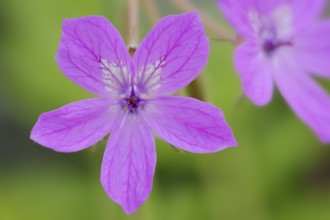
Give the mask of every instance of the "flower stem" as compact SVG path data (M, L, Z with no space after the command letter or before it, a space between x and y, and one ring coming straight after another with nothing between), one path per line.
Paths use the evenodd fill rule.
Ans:
M219 38L225 41L228 41L233 42L235 38L234 34L231 33L224 28L221 24L216 22L206 14L201 12L190 0L171 0L174 5L178 8L182 10L187 12L192 11L199 11L200 16L206 28L208 29Z
M187 87L187 93L192 97L198 99L202 101L206 101L208 100L207 93L204 82L203 76L201 74L200 76L190 83Z
M233 43L235 38L233 34L228 31L218 23L217 23L210 18L210 17L203 13L199 11L200 16L206 28L210 30L210 31L218 37L215 38L219 39ZM204 83L203 77L202 75L197 78L187 87L187 91L190 96L198 99L203 101L207 101L207 94L206 89ZM198 11L196 6L189 0L171 0L172 3L178 8L182 10L187 12L192 11Z
M242 92L238 97L235 102L233 106L233 110L237 109L242 105L246 98L245 94Z
M156 24L160 18L160 13L157 7L155 0L142 0L142 3L147 15L153 26L156 25Z
M139 0L129 0L128 7L128 47L130 55L133 56L137 47L138 43L138 24L139 12L138 14L139 8Z

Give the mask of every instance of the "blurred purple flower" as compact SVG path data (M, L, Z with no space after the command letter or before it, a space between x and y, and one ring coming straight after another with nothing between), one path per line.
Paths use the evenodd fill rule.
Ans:
M75 152L86 148L96 143L107 135L111 133L104 155L101 172L101 182L108 195L124 209L126 213L132 213L146 200L151 191L156 161L155 145L152 130L163 139L175 146L194 153L209 153L218 151L230 146L236 146L236 141L220 110L212 105L192 98L182 97L171 97L166 95L174 92L187 85L196 78L206 65L209 52L209 44L202 25L196 13L188 13L183 15L169 16L162 19L144 39L132 59L120 35L113 25L105 18L96 16L65 20L63 24L63 32L56 60L63 73L70 79L85 89L102 97L75 102L50 112L42 114L33 129L31 135L31 139L48 148L62 152Z
M271 99L275 83L284 98L290 106L301 119L313 129L321 141L330 143L330 96L312 78L316 76L330 79L330 20L319 21L318 17L325 5L325 0L304 1L300 0L218 0L219 6L228 20L245 41L236 49L235 58L235 66L241 79L245 94L255 105L266 105Z

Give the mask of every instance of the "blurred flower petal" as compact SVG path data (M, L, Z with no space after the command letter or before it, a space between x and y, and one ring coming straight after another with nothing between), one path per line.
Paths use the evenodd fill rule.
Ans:
M291 4L291 7L294 8L294 15L296 22L297 20L296 24L299 28L299 25L304 25L307 23L311 23L315 22L316 19L320 18L321 12L325 9L327 1L325 0L315 0L311 1L301 0L290 0L292 1L287 1L288 4Z
M246 96L251 99L254 104L259 105L265 105L271 100L274 88L274 84L271 73L268 67L267 62L263 55L260 52L258 47L246 43L240 45L237 49L235 53L235 66L241 78L244 91Z
M283 63L279 68L275 75L275 78L279 89L285 99L297 115L303 121L311 127L317 135L321 141L326 143L330 142L330 96L312 79L307 75L302 72L299 68L292 65Z
M329 20L322 22L317 19L325 5L325 0L308 1L294 0L248 0L244 1L236 0L218 0L220 8L228 20L245 40L245 45L238 46L235 56L235 65L243 84L245 94L257 105L264 105L270 101L273 88L272 78L276 77L276 83L285 98L300 118L313 129L322 142L329 142L330 124L329 117L325 113L330 111L328 96L312 79L308 78L311 74L329 78L330 68L329 60L330 50L330 29ZM290 63L291 67L283 68L284 63Z
M329 60L330 54L330 42L329 38L330 34L330 21L326 21L324 22L320 22L316 25L306 28L306 31L297 38L296 44L295 55L299 63L305 70L314 75L330 79L330 64Z

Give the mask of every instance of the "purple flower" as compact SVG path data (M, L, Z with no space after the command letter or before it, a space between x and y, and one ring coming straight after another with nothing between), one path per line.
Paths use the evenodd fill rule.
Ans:
M302 0L217 0L225 16L236 30L246 41L236 49L235 58L235 66L241 79L245 94L255 105L266 105L271 99L275 83L281 94L300 119L310 126L322 142L330 142L330 96L315 81L312 77L321 77L330 79L330 20L319 20L318 17L325 5L326 0L316 0L312 1Z
M96 143L111 132L104 155L101 172L101 183L108 195L124 209L126 213L132 213L146 200L151 191L156 162L155 144L152 131L160 137L176 147L195 153L209 153L218 151L230 146L236 146L236 141L220 110L212 105L192 98L182 97L171 97L167 95L176 92L196 78L206 65L209 52L209 44L202 25L196 13L188 13L183 15L169 16L162 19L143 40L132 59L120 35L113 25L105 18L95 16L64 20L63 31L56 60L63 73L70 79L85 89L102 97L75 102L50 112L42 114L33 129L31 135L31 139L48 148L61 152L73 152L82 150Z

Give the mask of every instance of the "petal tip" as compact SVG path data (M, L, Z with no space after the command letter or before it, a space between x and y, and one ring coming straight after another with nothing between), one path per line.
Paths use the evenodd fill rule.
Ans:
M257 106L262 107L266 106L268 103L269 105L270 99L253 99L249 98L253 104Z
M41 131L40 125L40 121L44 113L40 115L37 121L33 127L30 133L30 134L29 138L34 142L38 144L40 144L41 140L40 139L40 129Z
M234 136L232 136L232 138L229 142L229 144L228 142L229 147L237 147L238 145L238 143Z
M196 10L192 11L191 11L184 14L182 15L190 16L195 18L199 18L200 17L198 11Z
M329 135L327 136L322 135L324 136L322 136L318 135L318 138L322 144L327 145L329 145L330 147L330 136Z
M229 148L236 148L238 145L238 143L234 136L232 135L233 136L229 138L231 139L229 139L224 143L222 143L217 151L219 151Z
M127 215L131 215L132 214L136 211L137 211L137 210L139 207L140 206L136 207L130 207L121 205L121 206L123 210Z

